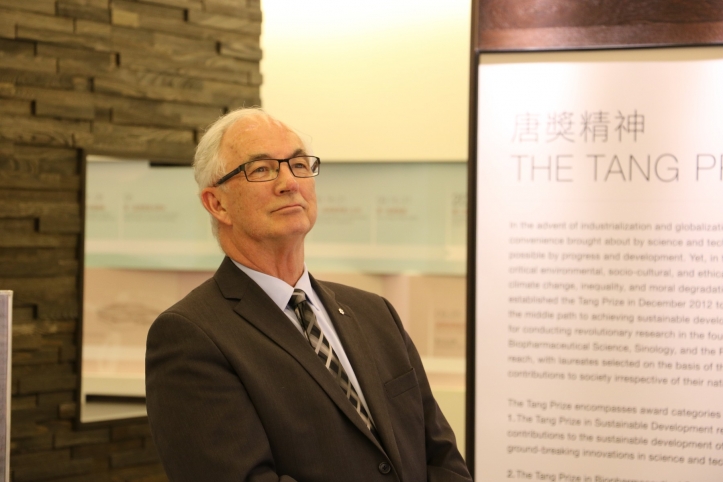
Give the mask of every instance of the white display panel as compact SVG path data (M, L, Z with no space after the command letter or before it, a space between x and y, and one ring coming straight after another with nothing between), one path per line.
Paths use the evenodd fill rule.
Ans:
M306 260L312 270L335 272L463 274L465 270L466 198L465 163L325 163L316 182L319 208L319 219L306 241ZM154 270L214 271L224 257L211 233L209 218L198 199L191 167L152 167L148 162L115 160L93 156L87 164L85 267Z
M528 480L599 482L711 482L723 480L723 50L714 47L695 59L681 60L680 51L669 50L670 60L656 50L648 61L624 52L556 53L552 61L543 54L483 55L479 65L476 212L475 322L476 326L474 459L475 481Z
M6 482L10 480L10 469L9 465L10 455L11 395L12 390L11 383L12 348L12 311L13 291L0 290L0 481Z

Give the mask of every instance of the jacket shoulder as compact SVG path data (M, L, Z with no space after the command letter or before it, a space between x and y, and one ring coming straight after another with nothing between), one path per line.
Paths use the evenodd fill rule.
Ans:
M384 299L380 296L374 293L350 286L334 282L318 280L317 281L322 287L331 291L335 294L335 296L341 300L356 299L364 299L370 302L384 302Z
M327 290L333 293L336 302L341 303L351 308L356 312L360 314L373 315L387 315L391 314L393 319L397 319L398 315L389 301L377 294L346 285L333 282L321 281L317 281L323 290Z
M206 315L211 311L215 311L219 305L219 301L224 299L215 280L210 278L194 289L184 297L159 315L159 317L168 314L173 314L180 315L190 320L197 319L201 314Z

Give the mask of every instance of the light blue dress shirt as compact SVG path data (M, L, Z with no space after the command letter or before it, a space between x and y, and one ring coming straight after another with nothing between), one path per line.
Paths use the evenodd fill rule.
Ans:
M294 289L300 289L304 291L317 319L318 325L335 353L357 393L361 402L368 413L370 413L358 381L328 314L325 308L311 285L308 271L305 264L303 274L294 287L282 280L254 270L232 260L234 264L259 285L279 308L284 312L306 341L301 325L294 311L289 306L289 302L293 293Z

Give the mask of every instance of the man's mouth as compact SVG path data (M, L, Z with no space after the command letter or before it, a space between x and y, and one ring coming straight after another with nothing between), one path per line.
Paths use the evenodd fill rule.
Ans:
M274 210L274 211L271 212L282 212L290 210L297 208L301 209L303 207L299 204L294 203L296 204L291 204L283 206Z

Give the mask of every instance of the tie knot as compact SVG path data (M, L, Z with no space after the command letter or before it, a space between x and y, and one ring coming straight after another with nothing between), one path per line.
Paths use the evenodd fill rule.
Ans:
M295 289L293 293L289 302L289 304L292 308L296 308L299 304L305 301L306 301L306 295L304 291L300 289Z

